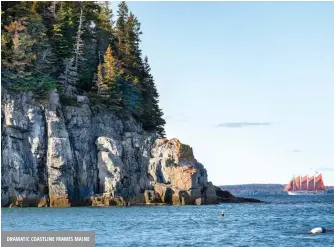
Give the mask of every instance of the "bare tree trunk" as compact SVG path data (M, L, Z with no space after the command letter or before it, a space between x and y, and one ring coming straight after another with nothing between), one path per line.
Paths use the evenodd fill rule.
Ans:
M78 68L79 58L82 58L82 52L83 42L81 38L82 30L82 24L84 20L83 15L83 7L80 8L80 13L79 24L77 33L75 49L75 66L76 70Z
M56 7L57 3L58 2L54 1L52 3L51 11L55 19L56 19Z

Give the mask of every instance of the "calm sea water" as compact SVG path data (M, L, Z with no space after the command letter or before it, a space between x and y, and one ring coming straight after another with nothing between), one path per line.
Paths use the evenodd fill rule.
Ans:
M323 196L280 196L256 197L269 202L265 204L225 204L205 206L171 206L108 208L66 208L62 209L56 208L2 208L2 230L94 230L96 235L96 246L245 246L262 246L307 247L311 246L320 247L334 247L334 233L328 233L316 235L306 235L307 231L315 227L322 226L326 228L334 228L334 195L327 195ZM226 211L224 218L220 214L222 210Z

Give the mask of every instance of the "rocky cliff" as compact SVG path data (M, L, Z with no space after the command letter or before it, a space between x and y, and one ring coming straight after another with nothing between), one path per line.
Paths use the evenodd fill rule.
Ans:
M32 93L13 94L2 88L2 112L1 169L2 173L1 184L1 206L42 206L61 207L81 205L100 205L154 203L181 204L209 204L217 202L216 188L208 181L206 169L195 158L190 146L182 144L178 139L159 139L155 133L145 132L137 121L130 116L118 117L112 112L100 107L94 106L86 96L76 96L76 102L70 106L61 103L59 96L56 90L50 92L45 103L38 102Z

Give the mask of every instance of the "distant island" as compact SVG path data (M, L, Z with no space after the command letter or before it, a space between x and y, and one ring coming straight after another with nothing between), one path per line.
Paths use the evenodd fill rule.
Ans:
M286 185L284 184L241 184L239 185L222 185L219 187L223 190L227 190L231 192L232 194L241 195L281 195L285 194L284 189ZM327 193L334 193L334 186L326 186L326 189Z

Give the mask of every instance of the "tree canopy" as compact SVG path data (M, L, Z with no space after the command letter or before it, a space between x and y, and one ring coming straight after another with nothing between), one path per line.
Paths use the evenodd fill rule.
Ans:
M77 2L63 1L43 2L35 1L29 2L2 2L1 42L2 50L1 72L2 76L2 85L11 89L21 91L35 91L41 93L53 88L58 88L61 94L72 97L76 94L83 93L95 94L95 96L104 100L111 109L118 107L121 111L132 114L136 119L142 123L144 129L157 132L160 136L164 136L164 128L165 122L162 111L159 105L159 97L150 68L147 57L143 58L140 43L141 28L137 18L129 9L126 2L121 2L118 7L116 22L112 20L113 12L107 2Z

